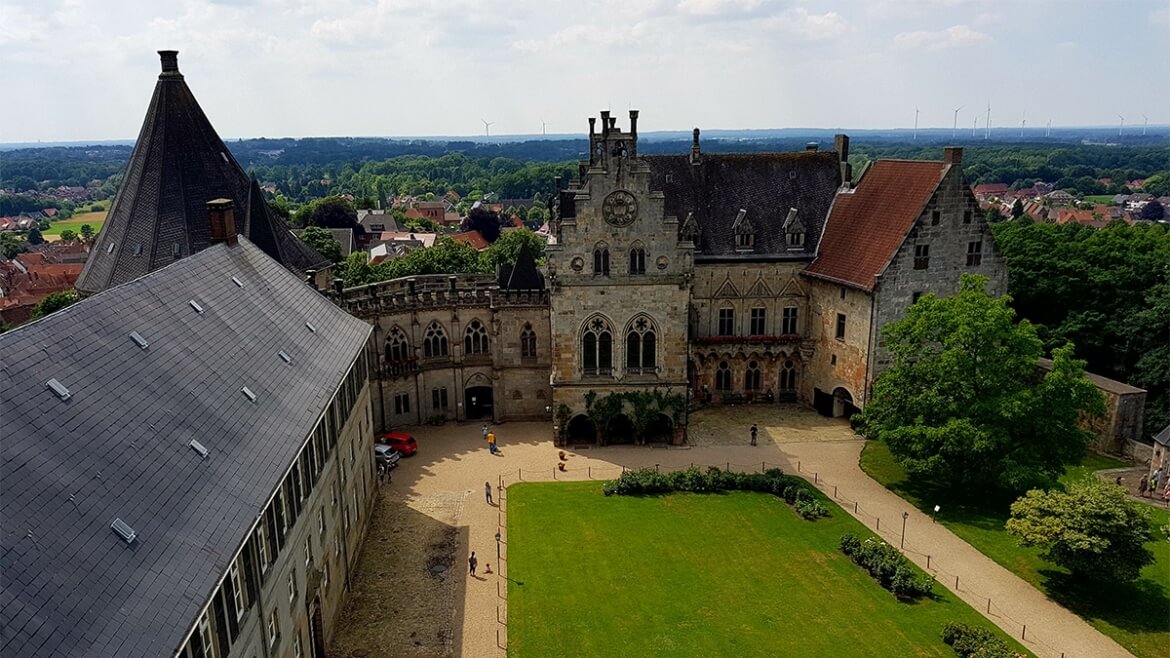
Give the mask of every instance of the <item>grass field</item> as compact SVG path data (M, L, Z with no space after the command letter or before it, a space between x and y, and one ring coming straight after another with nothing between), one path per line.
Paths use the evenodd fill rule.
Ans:
M1090 203L1099 204L1104 204L1108 205L1112 204L1113 195L1086 195L1083 200Z
M847 532L870 537L862 525L825 499L834 516L814 522L804 521L781 500L770 495L742 492L636 497L602 496L600 482L523 483L508 488L508 648L510 657L597 656L933 656L953 658L955 652L940 640L940 631L948 620L995 628L972 609L939 586L933 599L902 604L836 549L840 537Z
M95 234L99 232L105 220L108 211L99 211L80 214L65 220L57 221L52 223L49 229L42 232L43 237L47 239L57 239L63 230L71 230L75 233L79 233L81 225L88 224L95 230Z
M1166 591L1170 578L1170 545L1158 527L1170 524L1170 511L1151 507L1151 520L1157 539L1149 544L1156 561L1143 570L1141 579L1135 584L1086 589L1071 580L1066 570L1042 559L1040 549L1020 547L1004 527L1008 514L1009 499L976 505L969 501L959 501L945 493L917 487L907 480L905 471L894 459L883 441L868 441L861 456L861 467L873 478L922 510L941 504L938 520L984 554L1033 585L1138 656L1151 658L1165 656L1166 647L1170 645L1170 594ZM1093 471L1121 466L1126 463L1107 457L1089 454L1079 466L1069 468L1060 480L1065 483L1090 477Z

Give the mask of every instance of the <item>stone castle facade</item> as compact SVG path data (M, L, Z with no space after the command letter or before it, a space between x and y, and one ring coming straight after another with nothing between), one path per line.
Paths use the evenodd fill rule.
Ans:
M742 403L798 402L833 416L849 415L866 404L874 377L890 362L881 347L880 330L923 294L947 295L956 290L961 272L987 275L992 294L1006 292L1006 270L962 170L961 149L947 149L942 161L876 161L852 184L847 137L838 135L832 151L754 154L703 154L696 128L690 154L640 157L635 110L626 131L606 111L590 122L590 153L571 182L557 181L546 262L539 273L530 259L499 275L418 276L345 290L338 300L349 312L373 324L382 371L371 383L375 424L381 429L444 419L477 420L547 419L563 443L685 441L687 402Z

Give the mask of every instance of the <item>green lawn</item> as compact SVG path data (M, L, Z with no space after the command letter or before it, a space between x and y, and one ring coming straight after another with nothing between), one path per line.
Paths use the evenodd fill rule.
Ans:
M1004 528L1011 500L993 500L979 504L961 501L949 493L918 486L907 480L905 471L894 459L883 441L868 441L861 456L861 467L873 478L924 511L937 504L942 507L937 519L956 534L998 563L1038 588L1140 657L1161 657L1170 643L1170 594L1166 591L1170 578L1170 547L1159 527L1170 524L1170 512L1163 508L1151 508L1151 520L1157 539L1149 545L1157 560L1142 571L1142 578L1136 584L1087 589L1070 580L1068 571L1043 560L1039 549L1020 547ZM1089 454L1079 466L1069 468L1061 479L1064 484L1088 477L1096 470L1121 466L1125 463L1108 457Z
M43 237L47 239L52 238L58 238L63 230L71 230L75 233L80 232L80 227L84 224L89 224L94 229L95 234L99 232L106 219L107 211L82 213L74 216L69 219L52 222L50 228L42 232Z
M1114 195L1085 195L1082 200L1090 203L1111 205Z
M861 524L825 499L834 516L814 522L805 521L774 495L744 492L636 497L603 496L599 482L523 483L508 488L508 649L511 657L744 656L955 656L939 637L943 625L951 620L995 628L975 611L938 585L935 598L902 604L836 549L843 533L871 536Z

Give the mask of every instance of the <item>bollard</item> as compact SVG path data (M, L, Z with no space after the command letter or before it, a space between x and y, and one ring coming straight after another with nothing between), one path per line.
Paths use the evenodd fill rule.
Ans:
M819 482L819 474L814 472L814 484L818 484Z
M801 470L801 463L798 459L798 465L797 469L799 473Z
M838 490L838 488L835 484L834 486L834 490L833 497L836 498L837 498Z
M518 480L522 480L522 470L518 468Z
M588 469L588 478L591 479L592 479L591 468L591 466L589 466Z
M877 531L880 532L880 517L877 517L876 528Z
M959 587L959 577L960 576L956 575L955 580L955 590L958 591Z
M854 513L857 514L858 512L858 503L859 502L855 501L854 508Z
M927 568L929 571L930 567L931 561L931 556L929 555L927 555Z
M730 472L730 462L727 462L727 466L726 471L729 472Z
M766 471L766 462L762 462L761 465L761 473L767 472Z
M1022 628L1021 639L1026 639L1026 623Z
M555 481L557 478L556 474L557 470L555 466L552 470L554 479Z
M991 600L989 596L987 604L987 614L990 615L991 613Z

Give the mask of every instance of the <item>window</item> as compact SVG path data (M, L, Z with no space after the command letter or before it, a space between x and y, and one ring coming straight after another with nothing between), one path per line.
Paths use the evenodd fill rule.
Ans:
M355 519L360 521L360 507L358 498L356 490L352 493L352 497L355 513Z
M424 356L427 358L440 358L448 356L448 340L442 327L436 322L432 322L428 327L424 336Z
M329 582L329 562L327 561L323 561L322 570L322 589L327 591L327 589Z
M609 252L607 246L598 244L593 251L593 274L596 276L609 276Z
M370 229L371 232L378 233L385 232L385 224L371 224Z
M629 273L632 275L640 275L645 274L645 250L640 246L636 246L630 251L629 266Z
M299 631L294 640L294 654L295 658L303 658L303 653L302 640Z
M526 323L520 337L521 345L521 355L522 359L534 359L537 357L536 336L531 324Z
M297 586L295 570L290 569L287 579L288 599L290 603L296 599L297 593Z
M761 372L757 361L749 361L745 374L745 383L744 388L748 391L758 391L761 387Z
M915 252L913 268L916 270L923 270L928 269L930 256L929 251L929 244L921 244L915 246Z
M338 489L336 483L334 483L331 488L331 506L336 508L338 501Z
M274 608L268 618L267 626L268 624L269 648L273 647L276 643L279 636L279 632L280 628L276 610Z
M795 335L799 333L798 326L798 307L785 307L782 312L782 320L781 335Z
M715 382L715 391L726 392L731 390L731 374L729 365L726 361L722 361L719 365L716 371Z
M306 567L310 567L312 565L313 559L311 544L311 539L307 537L304 542L304 562Z
M836 317L836 334L835 336L837 340L845 340L846 316L847 315L838 313Z
M781 369L779 380L779 387L782 392L790 392L796 390L796 371L794 362L791 360L786 360Z
M409 346L404 332L399 327L394 327L389 334L386 341L385 352L385 357L388 362L400 362L406 360L409 356Z
M319 535L324 536L326 528L325 521L325 517L323 508L319 510L318 519L318 523Z
M627 359L626 368L632 373L650 374L656 372L656 335L652 324L646 316L639 316L631 324L627 330L626 339L626 355Z
M204 658L214 658L214 644L215 642L210 623L209 615L205 612L199 621L199 632L202 645L202 654Z
M963 224L970 224L972 220L972 210L968 209L964 210L963 217Z
M748 251L754 249L754 227L752 221L747 218L747 211L744 209L740 209L733 223L732 229L736 236L736 242L737 250L744 251Z
M607 322L598 316L588 322L582 340L582 363L584 373L588 375L609 375L612 371L612 332Z
M234 561L230 568L229 574L231 580L237 621L243 616L246 610L245 593L240 571L237 563Z
M258 548L261 573L265 573L269 565L269 551L268 540L266 532L267 521L263 519L257 528L255 536Z
M837 357L834 353L833 355L832 353L830 363L834 367L837 363Z
M802 232L791 232L787 234L787 243L789 247L798 247L803 246L805 234Z
M933 210L931 213L931 225L936 226L940 224L941 220L941 210Z
M754 336L761 336L766 334L766 309L762 307L751 308L750 315L750 334Z
M340 535L335 536L334 545L334 551L335 557L340 556L341 552L340 547L341 549Z
M841 286L839 292L839 296L841 300L845 300L846 298L846 288L843 286Z
M747 232L737 234L737 248L742 249L752 249L754 246L754 233L745 233Z
M402 393L394 395L394 400L395 414L405 414L410 413L410 401L409 394Z
M718 335L723 336L730 336L734 335L734 308L724 308L719 310L718 315Z
M464 355L479 354L488 354L488 338L486 330L481 321L477 319L473 319L468 326L465 332L464 345Z
M432 407L436 410L444 410L448 409L448 392L446 387L432 388Z
M283 491L278 489L273 500L273 504L276 509L279 522L279 526L278 530L281 537L285 535L288 528L289 520L289 516L285 510L283 495Z
M916 291L912 293L912 304L917 303L924 293L920 291Z
M343 526L345 531L348 531L350 527L350 517L349 508L345 507L343 510Z
M970 267L980 266L982 257L982 242L979 241L968 242L966 265Z

